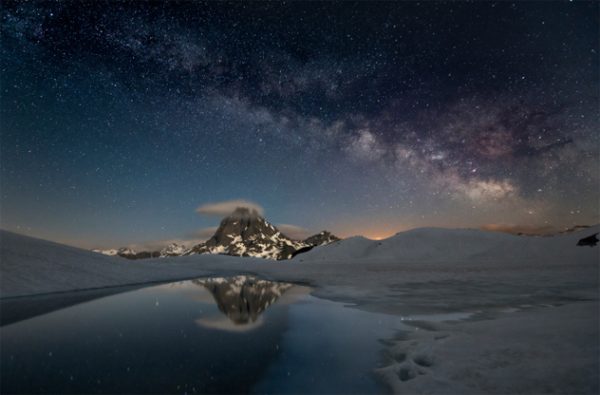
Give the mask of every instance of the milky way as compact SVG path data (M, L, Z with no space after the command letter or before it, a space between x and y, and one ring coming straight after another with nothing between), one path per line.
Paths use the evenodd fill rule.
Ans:
M219 220L195 211L199 206L243 199L260 208L271 221L299 234L327 228L344 237L358 233L377 238L416 226L561 228L599 222L599 121L598 2L438 3L306 3L90 2L3 3L1 14L1 212L3 228L85 247L111 246L169 239L195 239Z

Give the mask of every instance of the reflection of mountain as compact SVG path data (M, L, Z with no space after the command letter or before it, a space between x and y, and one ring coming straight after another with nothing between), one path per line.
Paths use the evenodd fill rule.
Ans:
M237 325L242 325L255 322L260 314L265 311L268 307L277 301L282 294L293 286L292 284L267 281L247 276L241 275L228 278L214 278L193 280L194 283L204 286L213 296L220 311L224 313L231 321Z

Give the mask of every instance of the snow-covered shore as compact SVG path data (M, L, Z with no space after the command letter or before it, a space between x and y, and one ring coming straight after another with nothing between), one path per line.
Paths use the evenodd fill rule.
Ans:
M599 231L597 226L580 232L551 237L523 237L471 230L422 229L401 233L389 239L380 241L352 238L321 247L288 261L275 261L214 255L202 255L133 261L99 254L4 231L0 232L0 297L4 299L30 295L174 280L215 275L224 276L246 273L269 279L309 284L314 287L313 295L355 304L357 308L399 315L457 312L474 313L477 319L423 327L422 336L412 338L406 343L401 339L389 340L390 352L395 355L381 372L395 392L424 393L507 393L544 393L551 392L594 393L598 391L598 351L599 247L576 247L577 240ZM430 366L415 367L398 356L412 354L415 349L430 351Z
M389 341L388 365L376 371L396 393L473 394L543 394L548 393L571 394L598 394L599 351L598 330L598 302L581 302L557 306L530 306L518 311L505 312L494 318L467 322L441 323L421 327L418 331L410 332Z
M316 248L291 260L274 262L255 258L245 258L217 255L202 255L133 261L107 256L76 248L0 230L0 298L183 279L218 274L252 273L273 279L308 283L331 292L337 287L350 287L360 294L360 289L382 289L390 285L445 280L462 281L472 277L487 277L500 280L505 277L512 283L520 283L512 276L523 277L529 275L528 284L535 285L537 276L542 280L558 279L594 285L598 279L588 274L597 272L599 258L598 247L577 247L576 243L581 237L598 232L600 225L583 231L554 237L522 237L484 231L456 229L421 229L400 233L386 240L375 241L357 237Z

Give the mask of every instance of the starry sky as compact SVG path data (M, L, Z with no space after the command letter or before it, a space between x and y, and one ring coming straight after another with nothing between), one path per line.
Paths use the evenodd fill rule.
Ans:
M326 229L344 237L359 234L378 239L406 229L425 226L488 228L553 229L599 222L599 4L595 2L358 2L229 3L223 2L3 2L1 13L0 146L1 228L87 248L204 239L219 221L219 210L240 200L259 208L270 221L295 237Z

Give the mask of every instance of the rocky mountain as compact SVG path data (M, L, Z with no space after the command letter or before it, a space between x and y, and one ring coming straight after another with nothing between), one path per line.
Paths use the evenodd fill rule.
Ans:
M100 249L93 249L92 252L99 253L104 255L113 256L118 255L118 249L108 249L104 250Z
M591 235L583 238L578 241L577 246L588 246L593 247L597 245L600 240L597 238L598 234L599 233L595 233Z
M142 259L159 257L160 252L156 251L147 251L137 252L131 248L124 247L117 249L111 249L103 250L95 249L91 251L98 253L106 255L113 256L117 256L133 260L138 259Z
M340 240L339 238L329 232L324 230L319 233L309 237L303 241L306 244L312 246L319 246L329 244L336 241Z
M166 247L159 251L143 251L137 252L133 249L126 247L121 248L117 249L109 249L105 250L95 249L91 251L105 255L113 256L117 256L128 259L132 260L164 257L182 255L182 253L176 253L181 250L181 246L173 247L171 245Z
M171 243L166 247L160 250L159 253L159 257L163 257L178 256L184 255L188 250L185 245L175 243Z
M187 254L188 255L208 253L255 257L270 259L290 259L296 250L309 246L302 241L294 241L283 234L275 227L258 214L255 210L239 207L232 214L222 220L214 235L208 240L193 247Z
M201 254L219 254L280 260L293 258L297 254L308 251L314 247L324 245L340 239L325 230L302 241L290 239L255 211L248 208L239 207L231 214L223 219L213 236L205 242L196 245L189 249L182 245L173 243L159 251L149 251L137 252L129 248L92 251L108 255L115 255L129 259L134 259Z

